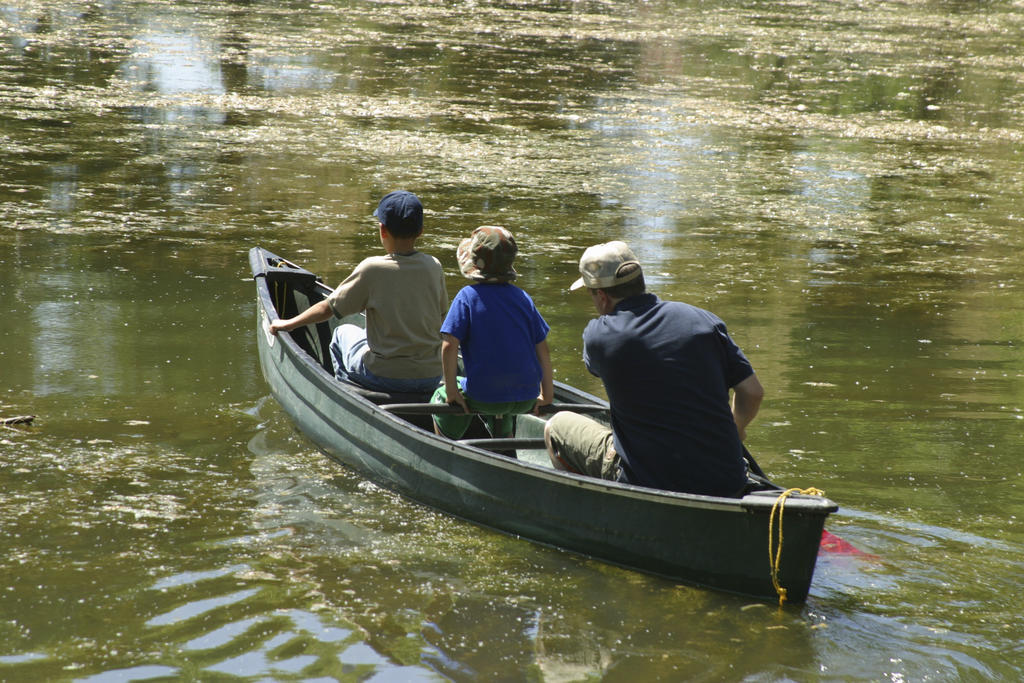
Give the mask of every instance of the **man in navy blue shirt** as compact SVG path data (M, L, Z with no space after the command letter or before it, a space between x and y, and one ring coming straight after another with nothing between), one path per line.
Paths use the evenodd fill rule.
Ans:
M589 322L583 333L585 365L603 382L611 407L611 429L589 418L570 412L557 413L546 425L545 437L552 463L557 468L648 487L713 496L740 496L747 482L742 443L746 427L756 417L763 395L762 387L745 355L729 336L724 322L712 313L684 303L663 301L646 291L642 268L626 243L617 241L588 247L580 261L581 276L569 289L587 288L599 317Z

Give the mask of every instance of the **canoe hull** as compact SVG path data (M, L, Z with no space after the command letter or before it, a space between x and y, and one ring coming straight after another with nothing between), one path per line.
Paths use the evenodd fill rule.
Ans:
M269 320L277 317L274 301L256 265L273 255L255 248L250 256L258 287L258 345L262 372L275 398L301 431L330 456L378 484L427 505L501 531L677 581L768 599L776 598L769 563L769 514L777 495L754 494L734 499L678 494L583 477L505 457L439 437L427 430L416 428L339 382L288 334L272 336L265 331ZM778 577L791 602L805 600L812 578L824 521L838 506L825 498L796 495L785 502L784 540ZM565 402L593 403L601 400L560 383L555 398Z

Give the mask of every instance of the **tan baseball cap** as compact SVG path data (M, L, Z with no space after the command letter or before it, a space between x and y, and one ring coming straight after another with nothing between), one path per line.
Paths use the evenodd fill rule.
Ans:
M632 281L641 275L642 271L634 253L630 250L627 244L621 241L612 241L588 247L584 252L579 262L580 278L570 285L570 290L575 290L585 286L590 289L603 289ZM634 263L638 267L621 276L619 274L623 266Z

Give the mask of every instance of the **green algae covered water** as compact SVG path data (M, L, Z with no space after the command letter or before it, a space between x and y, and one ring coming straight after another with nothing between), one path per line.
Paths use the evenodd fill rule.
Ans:
M1013 2L283 2L12 1L0 9L0 417L36 415L32 426L0 426L0 680L750 680L1010 680L1024 674L1019 595L1024 576L1021 473L1024 421L1024 169L1024 8ZM747 442L764 468L783 484L819 487L842 506L828 528L869 555L822 554L808 603L784 608L670 583L481 529L380 490L320 455L274 404L256 363L253 294L245 253L256 244L290 257L335 282L379 246L371 213L379 196L400 186L417 192L428 209L422 248L443 260L452 294L461 286L453 249L478 224L504 224L518 237L520 280L549 322L556 378L601 393L580 362L580 331L593 312L567 290L586 245L624 238L642 259L652 291L718 312L755 366L768 395Z

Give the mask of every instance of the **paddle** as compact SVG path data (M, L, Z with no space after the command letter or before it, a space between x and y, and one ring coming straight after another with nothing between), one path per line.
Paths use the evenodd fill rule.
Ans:
M767 482L767 477L763 470L762 470L749 451L746 446L741 444L743 451L743 456L747 463L752 473L763 479Z
M862 551L843 539L823 529L819 552L823 551L836 554L861 556L867 559L878 559L878 556L873 554Z

